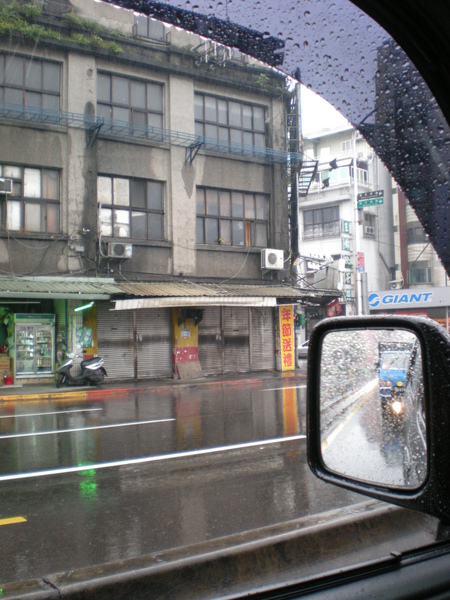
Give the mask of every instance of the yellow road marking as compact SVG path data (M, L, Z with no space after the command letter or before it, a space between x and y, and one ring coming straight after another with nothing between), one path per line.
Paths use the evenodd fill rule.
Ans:
M0 526L5 525L20 523L27 522L26 518L20 516L18 517L14 517L2 519L0 519Z

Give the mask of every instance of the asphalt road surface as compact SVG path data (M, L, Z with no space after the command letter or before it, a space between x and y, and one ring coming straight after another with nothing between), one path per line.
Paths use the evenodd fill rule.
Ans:
M262 381L257 385L192 387L106 398L89 404L63 401L3 404L0 408L0 541L2 552L0 583L43 577L47 574L152 554L175 548L188 554L193 546L237 536L243 540L255 530L314 516L364 501L363 497L323 483L311 474L306 461L305 424L305 384L274 387L273 382Z

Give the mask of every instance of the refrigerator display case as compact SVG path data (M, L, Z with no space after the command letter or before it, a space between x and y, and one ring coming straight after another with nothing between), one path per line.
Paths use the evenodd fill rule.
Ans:
M24 315L16 314L14 317L14 375L15 379L50 376L54 371L55 367L54 336L55 338L55 319L54 315Z

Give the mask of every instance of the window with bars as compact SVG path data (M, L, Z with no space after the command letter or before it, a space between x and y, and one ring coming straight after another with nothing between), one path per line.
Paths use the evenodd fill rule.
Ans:
M260 106L252 105L233 100L225 99L203 94L195 93L195 131L196 135L221 142L261 148L265 148L265 109Z
M197 244L220 244L232 246L266 247L268 243L269 201L267 195L205 188L197 188Z
M12 194L4 195L0 202L1 214L1 224L9 231L18 231L30 233L44 233L55 234L60 232L60 170L11 165L0 165L0 177L12 180Z
M60 91L61 69L60 63L15 55L0 53L0 102L60 111Z
M304 223L303 228L303 235L304 239L310 239L326 237L336 237L340 236L339 206L333 206L324 208L306 211L304 211L303 216Z
M140 125L163 128L163 85L158 83L142 81L99 71L97 79L97 115L104 118Z
M164 184L160 182L141 179L100 175L97 180L97 197L99 208L99 228L101 235L108 237L119 237L146 240L164 240Z

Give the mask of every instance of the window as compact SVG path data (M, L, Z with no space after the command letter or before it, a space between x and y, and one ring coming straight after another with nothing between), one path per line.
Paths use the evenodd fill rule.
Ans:
M420 224L416 224L407 228L407 244L426 243L428 242L428 237L425 232L423 228Z
M432 268L427 261L416 261L410 265L410 267L408 270L408 282L410 286L421 284L431 284L433 281L433 272Z
M60 89L61 69L59 63L7 54L0 54L0 102L54 110L60 110Z
M353 144L352 140L346 140L341 142L341 152L344 154L349 155L347 154L352 154L353 150Z
M163 86L158 83L152 83L111 74L99 72L97 82L97 114L102 117L128 123L132 123L143 126L162 128L163 124Z
M328 171L323 171L318 174L320 181L321 185L327 187L335 185L340 185L344 184L349 185L350 181L349 167L337 167L339 168Z
M0 177L12 180L12 194L8 194L6 202L1 200L1 220L3 227L10 231L21 231L29 233L47 233L54 234L60 232L60 174L58 170L8 165L0 165Z
M97 180L97 196L99 208L99 227L101 235L108 237L120 237L145 240L164 240L164 187L163 183L148 180L106 176L99 176Z
M231 191L197 188L197 244L220 244L236 246L243 246L266 247L268 243L269 200L266 195Z
M339 206L338 206L324 208L306 211L303 212L304 221L303 235L304 239L310 239L326 237L335 237L340 235Z
M195 129L196 135L225 143L265 148L265 111L263 107L196 93L195 98Z
M135 15L135 31L137 36L142 37L146 37L155 40L160 41L164 41L164 27L163 23L150 18L144 15Z

